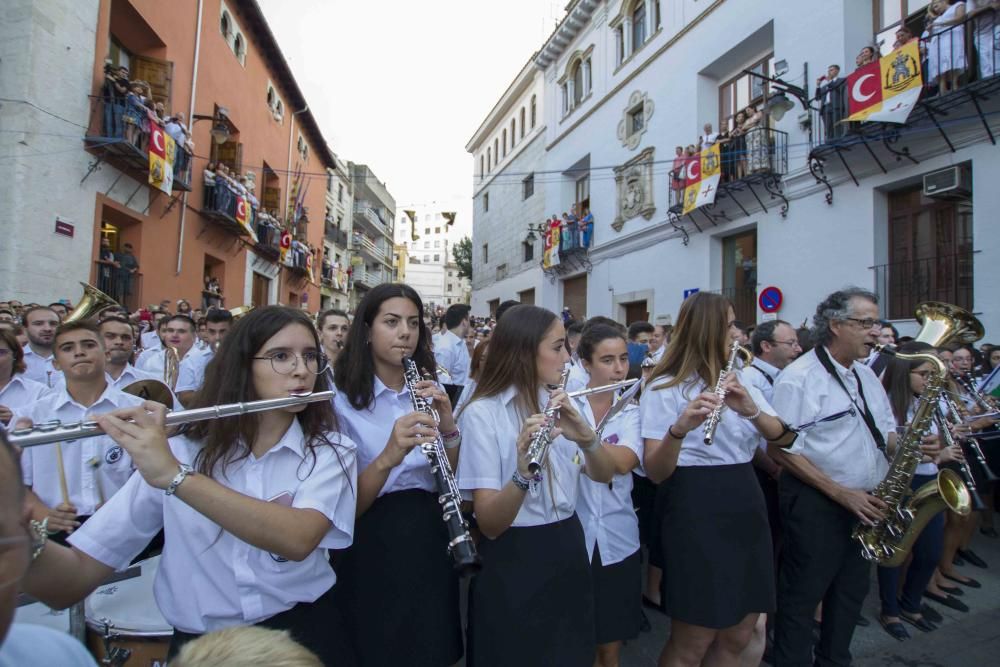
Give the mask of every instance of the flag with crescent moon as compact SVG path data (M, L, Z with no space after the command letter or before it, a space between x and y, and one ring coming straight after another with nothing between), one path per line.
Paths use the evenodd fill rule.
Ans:
M686 175L682 214L687 214L701 206L714 203L717 191L721 178L721 161L720 144L716 143L689 159L686 165Z
M173 179L173 166L176 153L176 147L174 139L167 134L163 126L148 111L150 129L148 154L149 160L149 168L148 183L165 193L169 195L172 191Z
M248 234L254 243L258 242L257 236L250 223L250 202L245 198L238 195L236 198L236 208L235 213L237 221L240 225Z
M860 68L847 77L846 83L848 92L848 116L845 121L859 121L905 123L910 113L918 101L923 83L917 39L913 39L874 62Z

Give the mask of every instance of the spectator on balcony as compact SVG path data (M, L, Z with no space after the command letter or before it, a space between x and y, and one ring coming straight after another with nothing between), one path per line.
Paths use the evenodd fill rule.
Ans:
M164 104L162 102L156 101L153 105L153 116L157 123L161 125L165 125L167 116Z
M856 57L856 70L877 61L877 56L876 51L874 47L869 45L862 48Z
M743 178L746 174L746 140L744 126L746 122L747 118L745 111L740 111L736 115L733 121L733 127L729 133L730 137L729 141L730 149L729 154L730 160L730 175L732 179L737 180Z
M193 319L192 314L192 308L189 302L185 299L178 299L177 302L176 315L184 315L188 317Z
M148 134L148 117L145 105L146 99L144 95L145 89L142 81L131 82L129 91L126 95L126 106L123 118L125 131L124 135L126 140L133 146L141 150L146 149L145 138Z
M118 266L120 301L128 305L131 299L135 279L139 270L139 263L133 252L133 245L127 242L122 245L122 251L116 255Z
M577 220L575 215L564 212L562 216L560 248L560 252L568 252L576 247L576 240Z
M673 204L680 204L682 200L683 196L685 172L685 161L684 148L681 146L675 146L675 155L670 173L671 189L673 193Z
M817 89L815 99L820 102L820 115L822 119L825 139L828 142L834 138L841 136L843 130L837 123L844 117L846 88L844 79L839 77L840 71L839 65L833 64L828 67L827 74L818 78L816 83Z
M754 174L766 171L770 168L764 113L753 105L749 105L746 110L746 120L743 126L746 139L747 161L747 174Z
M583 216L580 221L581 231L581 247L585 248L589 248L592 242L594 226L594 219L589 207L584 206L582 212L583 212Z
M690 183L693 165L698 162L700 158L697 155L697 151L695 145L691 144L686 147L684 156L685 166L684 168L685 188L692 183Z
M914 38L912 31L907 26L903 25L895 32L895 40L892 49L895 50L902 47Z
M120 265L111 247L110 240L106 237L101 237L100 244L99 257L97 261L99 265L98 272L98 289L111 297L117 301L120 300L120 296L117 292L116 278Z
M103 136L115 138L121 138L123 133L122 119L125 108L125 101L128 91L128 68L114 68L110 63L106 63L104 71L105 75L105 80L102 86L103 118Z
M978 59L979 78L983 79L991 77L997 74L997 70L1000 65L1000 0L968 0L966 12L969 17L974 17L974 22L971 34Z
M191 155L193 151L193 144L186 123L186 118L184 112L179 112L167 119L165 127L166 133L174 139L176 146L174 166L174 173L175 177L187 182L188 178L187 174Z
M932 21L928 27L930 38L928 49L928 83L938 85L940 93L946 93L959 88L959 79L966 69L965 44L965 33L963 27L953 27L960 25L965 20L965 2L961 0L935 0L932 6L940 15Z
M698 145L699 151L708 149L718 141L719 134L713 131L713 127L711 123L706 123L703 127L703 133L699 136Z
M215 198L214 192L216 184L216 163L209 161L203 171L203 187L204 191L203 208L207 210L214 208Z

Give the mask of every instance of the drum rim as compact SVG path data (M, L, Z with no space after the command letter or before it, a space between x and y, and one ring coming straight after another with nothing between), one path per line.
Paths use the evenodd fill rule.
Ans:
M112 631L122 639L129 638L158 638L171 637L173 634L173 628L168 628L164 630L140 630L119 626L110 621L87 618L86 623L87 628L95 631L98 635L103 636L105 631L105 627Z

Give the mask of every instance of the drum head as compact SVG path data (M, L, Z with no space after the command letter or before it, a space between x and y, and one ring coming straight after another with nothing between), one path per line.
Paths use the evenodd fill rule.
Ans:
M101 586L86 599L86 617L88 625L99 630L107 623L121 634L130 635L172 635L172 628L162 616L154 599L153 585L160 560L160 555L140 563L141 575L134 578Z
M166 384L157 380L149 379L134 382L121 389L126 393L148 400L154 401L162 404L169 408L173 408L173 396Z

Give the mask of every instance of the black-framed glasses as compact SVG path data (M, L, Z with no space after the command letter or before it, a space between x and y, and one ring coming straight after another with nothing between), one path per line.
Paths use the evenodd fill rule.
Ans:
M858 324L864 329L868 330L873 328L877 325L881 325L881 321L877 319L868 318L862 319L847 317L842 319L847 320L854 322Z
M305 368L311 374L318 375L324 372L328 366L327 358L321 353L314 351L307 351L300 355L286 351L277 351L268 356L253 357L254 360L266 360L270 362L273 370L277 373L283 375L292 374L298 367L300 357Z

